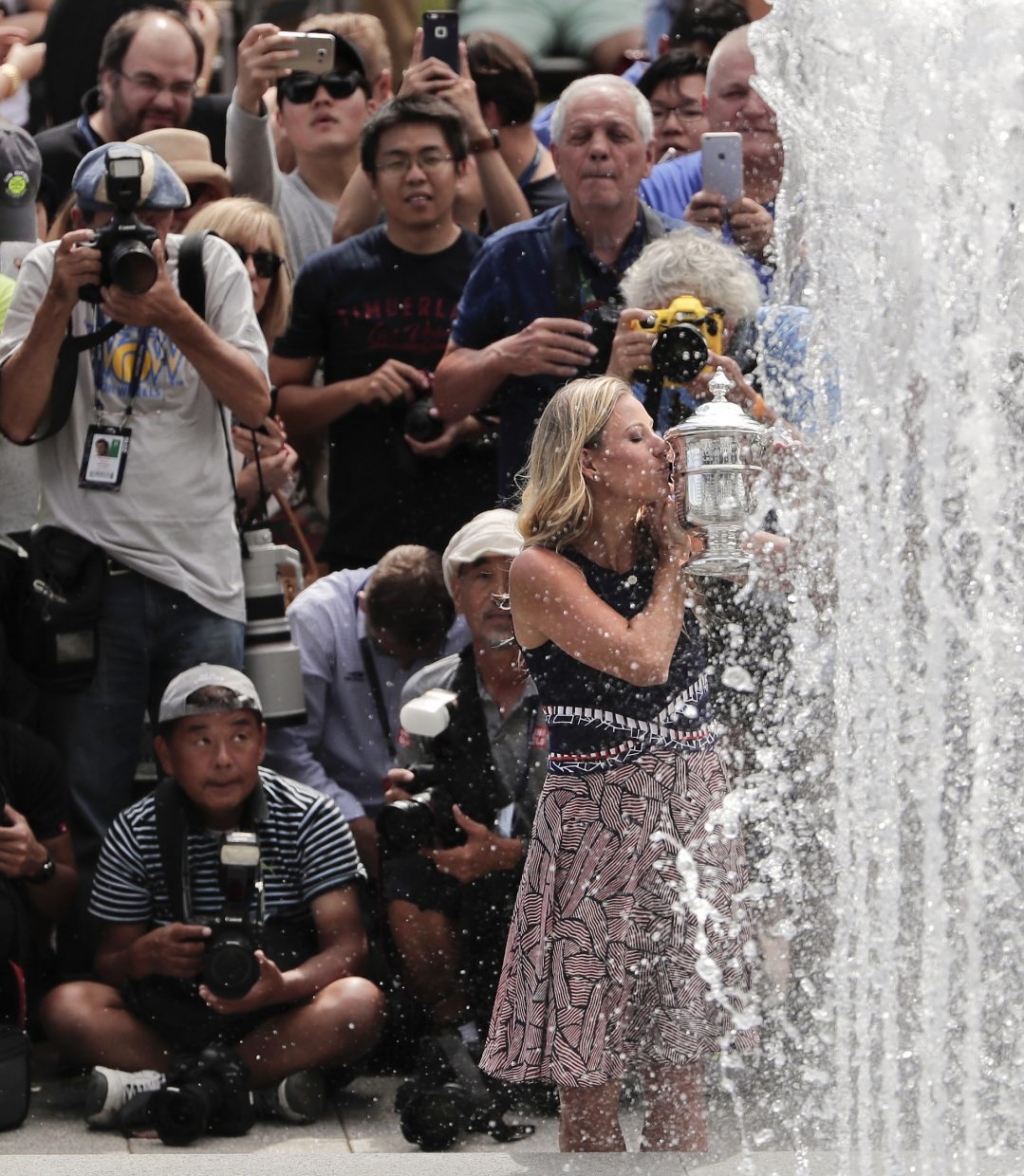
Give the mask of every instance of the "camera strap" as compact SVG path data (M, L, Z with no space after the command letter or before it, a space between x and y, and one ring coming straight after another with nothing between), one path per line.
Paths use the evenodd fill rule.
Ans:
M556 306L555 317L579 319L582 308L595 300L589 282L581 271L577 258L570 252L567 241L568 217L568 204L559 209L551 224L550 246ZM644 245L667 234L664 224L654 211L641 202L640 209L644 224L643 237Z
M192 918L190 887L190 870L187 850L188 810L179 785L173 777L168 777L159 783L153 793L157 840L168 893L172 921L190 924ZM257 833L255 814L266 809L261 780L257 780L256 788L247 800L240 827ZM256 872L257 913L258 929L262 930L266 920L264 879L261 859Z
M380 724L388 750L390 758L394 761L396 754L396 749L378 672L373 656L371 644L368 637L363 636L359 638L359 646L367 681L370 687Z
M213 229L185 235L178 250L178 288L181 296L199 317L206 321L206 281L203 254L206 239L211 236L220 237ZM233 498L235 503L239 539L243 557L248 559L249 553L241 523L242 505L239 500L232 456L232 450L224 407L217 402L224 440ZM262 488L262 472L258 469L258 474Z

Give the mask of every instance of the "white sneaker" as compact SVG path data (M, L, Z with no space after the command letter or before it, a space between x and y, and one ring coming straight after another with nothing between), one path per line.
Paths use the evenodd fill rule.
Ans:
M85 1108L87 1122L91 1127L104 1128L116 1126L116 1113L134 1096L141 1093L159 1090L165 1085L165 1075L156 1071L148 1070L128 1072L96 1065L92 1071L86 1093Z

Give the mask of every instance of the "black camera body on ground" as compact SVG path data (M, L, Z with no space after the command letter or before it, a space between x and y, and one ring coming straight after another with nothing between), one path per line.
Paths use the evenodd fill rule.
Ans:
M224 910L216 916L196 919L196 923L212 927L213 933L206 942L201 979L215 994L225 999L241 998L252 988L259 976L260 967L255 955L258 945L258 930L249 916L249 904L260 866L260 852L256 835L250 832L232 831L224 835L220 850L222 885L225 895Z
M174 1146L185 1146L204 1135L239 1136L247 1134L255 1119L248 1067L233 1051L223 1046L210 1045L196 1055L179 1060L168 1073L165 1088L138 1095L127 1103L119 1113L118 1122L126 1135L148 1128L155 1129L163 1143Z
M126 145L109 149L106 159L106 180L107 200L115 209L112 220L97 230L91 247L100 250L102 270L99 284L88 284L79 288L79 296L84 302L99 303L102 299L102 287L114 285L130 295L140 295L149 290L155 282L158 274L158 267L151 248L158 237L156 230L142 224L134 213L142 201L142 178L144 170L144 158L140 148Z
M452 811L452 797L444 786L444 772L435 765L419 764L409 768L415 777L415 784L423 789L408 799L385 805L377 815L377 830L381 850L385 855L398 856L416 853L419 849L432 847L449 848L464 843L465 835L455 821Z
M511 1143L533 1134L536 1128L531 1124L508 1124L503 1117L509 1107L502 1084L487 1080L459 1036L449 1031L433 1037L424 1038L420 1046L417 1074L403 1083L396 1094L395 1108L400 1117L400 1127L405 1139L426 1151L444 1151L454 1144L461 1132L488 1133L498 1143Z

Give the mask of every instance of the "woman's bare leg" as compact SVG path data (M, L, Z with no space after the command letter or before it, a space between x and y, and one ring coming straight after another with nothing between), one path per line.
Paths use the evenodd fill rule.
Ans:
M559 1087L560 1105L559 1132L559 1144L561 1152L625 1151L625 1144L618 1118L620 1083L610 1082L597 1087L583 1088Z
M707 1111L704 1090L704 1069L702 1060L696 1060L681 1067L645 1066L642 1071L645 1103L645 1118L640 1150L704 1152L708 1147Z

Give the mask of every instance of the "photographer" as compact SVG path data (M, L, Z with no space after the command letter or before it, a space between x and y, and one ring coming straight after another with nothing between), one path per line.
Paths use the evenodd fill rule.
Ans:
M98 546L110 562L98 624L99 661L94 680L84 692L48 703L44 735L62 751L68 764L72 836L80 868L90 874L105 830L131 797L144 713L154 709L169 679L202 659L241 666L245 612L240 553L223 420L225 409L248 425L260 425L270 405L265 342L254 312L248 276L234 249L215 238L205 242L206 321L178 293L180 237L168 233L174 211L188 205L188 191L166 162L145 147L110 143L89 153L74 174L73 229L58 241L38 246L26 257L0 342L0 429L19 445L37 441L44 519ZM84 347L70 371L57 360L68 333ZM117 441L117 461L94 458L94 442L101 437Z
M433 688L454 692L450 726L433 740L400 733L400 757L407 765L430 765L430 772L391 771L387 806L378 820L383 856L384 896L404 982L411 996L427 1009L436 1028L456 1024L470 1045L489 1016L512 905L547 760L548 734L533 685L522 668L507 606L508 568L521 543L512 511L492 510L477 516L454 536L442 557L446 584L471 633L470 646L423 669L408 682L402 696L407 703ZM401 835L417 814L409 806L429 781L437 784L433 822L438 832L417 850Z
M49 936L51 925L61 917L74 896L77 880L70 838L65 821L66 798L59 760L52 748L30 731L6 718L0 718L0 1023L21 1021L24 1011L19 988L23 979L29 1012L33 1011L49 973Z
M227 667L202 664L175 677L160 702L156 751L171 780L118 816L104 842L90 906L103 925L93 981L65 984L49 994L42 1017L52 1039L70 1059L95 1066L87 1097L87 1118L94 1126L109 1126L130 1095L159 1088L178 1050L197 1051L212 1043L234 1049L227 1057L247 1067L260 1107L292 1122L308 1122L317 1116L323 1093L315 1068L352 1062L373 1046L382 1024L383 996L373 984L359 976L366 950L356 883L363 877L347 825L334 805L319 793L260 768L266 735L259 699L249 678ZM255 842L258 861L246 857L244 869L228 851L251 853ZM228 923L243 940L241 949L224 940ZM240 903L246 915L240 923L234 912Z

